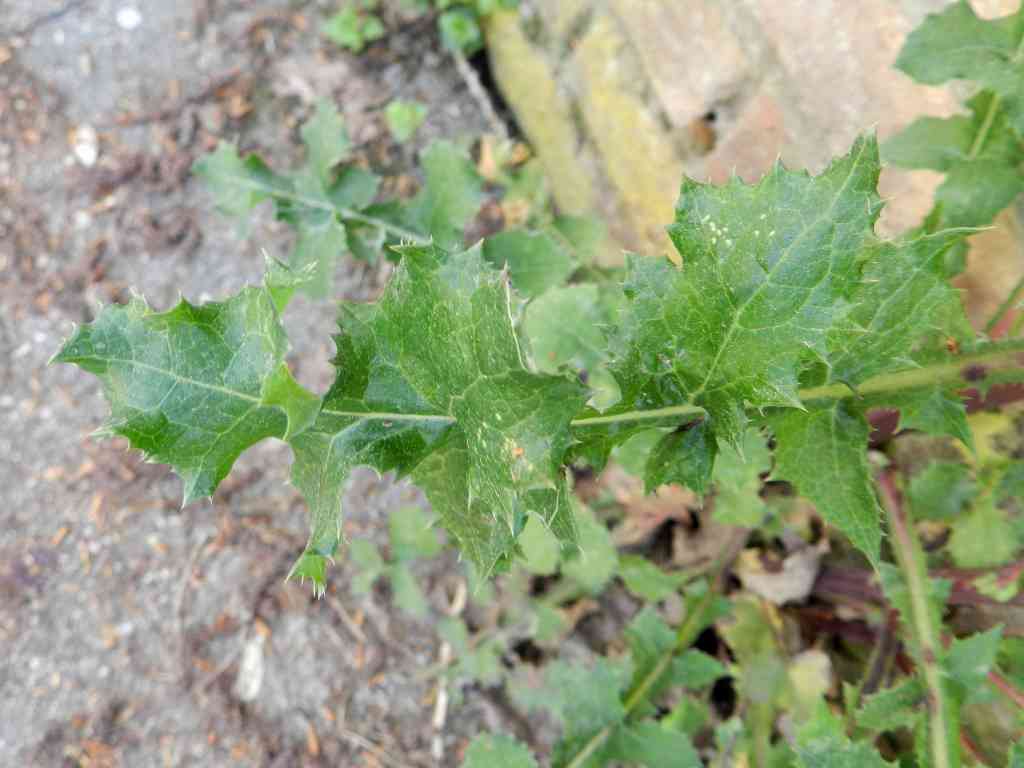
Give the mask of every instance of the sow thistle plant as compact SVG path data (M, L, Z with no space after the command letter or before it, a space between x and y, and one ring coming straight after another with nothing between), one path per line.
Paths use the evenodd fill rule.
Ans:
M286 175L226 144L197 165L222 212L241 217L265 199L297 232L297 246L288 263L270 262L264 282L220 301L156 311L142 299L103 308L94 322L76 329L54 360L76 364L100 378L112 411L104 433L123 436L149 459L171 465L183 479L185 504L212 494L242 452L266 438L287 442L293 454L292 481L310 506L311 537L290 574L324 592L330 564L344 554L341 497L352 469L361 465L411 478L426 494L438 520L481 578L511 570L532 530L554 542L556 560L581 575L597 521L575 499L569 469L582 464L600 472L614 451L644 433L650 441L641 471L647 491L676 482L702 495L723 487L722 512L743 526L757 527L764 515L729 499L756 499L762 474L787 483L864 557L899 615L914 674L867 696L856 685L844 688L841 719L820 690L810 699L749 598L726 599L724 575L734 553L724 552L703 579L666 581L635 558L620 565L631 589L651 600L682 591L685 617L674 630L650 607L640 612L627 631L628 654L582 666L551 664L543 696L520 690L520 700L553 711L564 727L551 764L573 768L619 762L652 766L703 764L693 738L705 723L693 707L714 680L732 673L748 703L745 721L725 720L712 733L713 764L825 766L890 766L874 743L879 734L910 730L919 764L946 768L962 764L960 713L984 685L1002 647L1001 627L945 643L941 618L950 583L931 578L909 509L969 484L947 517L958 518L968 504L991 510L1019 493L1019 463L976 464L977 483L963 470L931 469L912 483L905 506L899 475L868 463L869 411L895 408L902 427L954 439L977 450L960 391L982 373L997 381L1021 380L1022 339L993 340L972 332L950 278L965 239L1023 190L1021 173L1024 11L998 21L981 21L961 2L911 34L898 65L926 84L969 77L984 87L969 103L975 116L914 123L884 150L904 165L939 167L948 174L927 224L891 242L877 237L879 143L867 134L816 177L776 165L755 185L734 179L719 187L684 179L669 234L683 262L630 255L620 277L588 266L580 220L548 219L537 229L510 230L464 250L462 234L481 204L481 183L464 151L442 142L424 152L422 191L410 201L379 201L378 177L354 164L338 113L324 104L303 130L306 166ZM398 260L377 302L339 304L335 383L321 396L298 385L285 362L288 345L281 317L296 290L327 296L337 257ZM467 766L536 766L526 747L497 735L477 740L466 753ZM407 608L418 602L402 546L391 562L358 543L355 555L370 570L361 589L383 574L396 583ZM734 670L692 646L700 634L728 614ZM655 706L672 687L691 692L666 716ZM960 533L963 564L992 566ZM783 699L795 719L777 739L775 721ZM407 524L396 524L391 535L410 542ZM1017 747L1009 764L1024 765L1024 749ZM986 512L976 535L1000 516Z

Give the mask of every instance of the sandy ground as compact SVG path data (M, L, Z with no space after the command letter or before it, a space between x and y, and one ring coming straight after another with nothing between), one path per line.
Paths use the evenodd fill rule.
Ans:
M430 753L434 682L417 673L437 660L437 641L428 623L413 623L392 611L387 600L349 595L347 566L334 569L329 599L313 602L308 590L282 581L305 539L305 510L287 485L288 453L281 445L265 444L245 455L213 501L179 510L180 482L164 467L144 464L121 444L90 439L106 412L96 380L71 367L45 365L75 322L89 321L100 302L123 301L132 285L162 309L181 293L194 300L216 298L260 277L263 250L284 255L290 235L264 213L245 236L215 212L188 167L220 138L230 138L286 167L300 157L296 128L317 97L332 97L343 111L356 144L372 164L396 173L411 169L414 148L396 148L386 139L380 108L394 97L419 98L431 113L417 140L481 132L480 112L434 36L432 24L408 20L385 41L357 58L336 48L317 31L330 4L279 0L4 0L0 14L0 512L0 766L435 765ZM322 390L329 378L333 308L299 299L288 316L298 377ZM403 503L422 503L415 489L360 473L347 497L347 532L384 541L386 512ZM469 733L501 725L502 709L491 694L471 692L443 730L444 765L454 765ZM347 263L339 274L340 297L371 298L385 277L381 269ZM442 607L453 555L421 570L435 613ZM243 655L263 673L256 700L242 704L233 693Z

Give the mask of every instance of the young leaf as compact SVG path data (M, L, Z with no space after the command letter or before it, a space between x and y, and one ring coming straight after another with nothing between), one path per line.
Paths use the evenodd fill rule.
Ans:
M534 363L540 372L555 373L564 365L585 376L588 385L594 393L592 400L596 408L612 406L619 398L618 385L606 368L609 358L607 333L616 319L623 301L621 291L612 286L600 286L586 283L550 288L526 305L522 328L529 343Z
M400 561L393 564L387 569L394 598L395 605L403 611L414 617L421 618L427 614L428 602L415 576L406 563Z
M561 462L570 441L569 422L587 397L584 388L569 379L532 373L525 366L511 317L513 298L506 280L483 262L478 249L450 255L435 247L409 247L380 301L371 305L343 305L338 338L337 376L315 424L294 441L293 483L308 498L314 526L304 558L316 563L333 556L340 542L341 493L351 468L360 464L412 474L428 495L440 519L472 561L485 575L510 558L526 514L535 511L566 544L573 546L575 532Z
M228 300L195 306L184 300L167 312L154 312L141 298L134 298L128 305L105 307L93 323L78 328L53 359L57 362L74 363L100 378L112 413L103 433L124 436L150 460L171 465L184 481L184 504L210 496L244 450L264 439L294 437L309 425L319 409L319 400L296 384L284 360L288 344L269 290L249 286Z
M294 273L308 279L297 286L316 296L325 296L329 290L336 259L349 249L347 223L360 229L355 241L363 243L362 231L368 224L380 227L388 225L364 214L377 194L379 178L353 165L341 165L349 158L350 144L340 115L331 103L320 101L314 115L300 130L308 153L304 167L288 176L275 173L256 155L240 158L236 146L222 142L215 153L197 160L192 170L208 184L219 210L229 216L244 217L260 202L273 199L275 215L295 228L297 234L295 252L288 262ZM399 229L413 239L421 236Z
M385 118L392 137L399 143L404 143L411 139L426 118L427 110L426 106L419 102L413 101L394 100L388 104L385 110Z
M479 736L472 742L466 752L461 768L537 768L537 764L527 748L515 740L507 736L499 734Z
M991 497L986 497L978 502L972 510L955 521L948 545L949 551L957 565L964 568L980 568L995 567L1006 564L1016 555L1019 549L1019 542L1017 532L1007 517L1006 513L996 505Z
M353 593L361 595L369 594L375 582L386 570L386 565L376 545L365 539L355 539L350 544L348 552L350 558L358 570L351 583Z
M441 545L431 524L430 516L419 506L405 506L390 514L389 524L392 559L397 562L404 562L416 559L433 557L440 553Z
M379 17L371 13L365 13L353 5L347 5L328 20L323 27L323 33L336 44L355 53L361 52L367 43L380 39L384 36L385 29Z

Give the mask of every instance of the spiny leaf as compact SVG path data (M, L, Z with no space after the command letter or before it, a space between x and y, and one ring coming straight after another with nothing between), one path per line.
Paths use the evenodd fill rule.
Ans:
M450 255L436 247L409 247L380 301L371 305L343 305L337 357L338 374L315 424L295 440L294 482L310 503L314 528L304 558L332 558L340 542L341 494L351 467L361 464L412 475L428 494L441 521L480 571L488 574L513 555L515 539L529 513L535 513L570 547L575 545L575 530L561 462L570 441L569 422L587 397L584 388L567 378L531 373L525 366L511 315L513 298L506 280L482 261L479 249Z
M633 258L628 262L627 296L631 299L622 356L613 368L623 393L623 403L612 410L690 403L707 409L711 428L717 436L737 445L745 432L747 407L798 406L799 373L809 359L826 357L828 331L849 313L851 296L859 285L863 250L873 241L873 227L882 206L876 192L879 167L876 139L865 136L818 177L788 171L778 164L756 185L747 186L734 179L721 188L684 180L670 234L684 262L680 268L667 261Z
M124 436L151 460L172 465L184 481L184 504L211 495L241 453L264 438L294 436L302 432L316 416L320 400L296 384L284 362L287 341L270 293L266 289L250 287L224 302L193 305L184 300L167 312L154 312L142 299L134 298L128 305L105 307L93 323L78 328L53 361L73 363L99 377L112 410L105 432Z

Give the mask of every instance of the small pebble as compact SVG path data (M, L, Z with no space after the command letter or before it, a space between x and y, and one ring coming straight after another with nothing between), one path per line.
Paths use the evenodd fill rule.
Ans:
M73 143L73 151L75 156L84 167L91 167L96 163L99 153L99 139L96 131L90 124L84 124L77 127L74 132Z
M140 12L134 7L127 6L119 9L116 15L116 21L119 27L127 31L133 30L140 26L142 19Z

